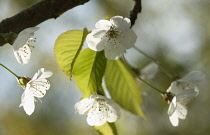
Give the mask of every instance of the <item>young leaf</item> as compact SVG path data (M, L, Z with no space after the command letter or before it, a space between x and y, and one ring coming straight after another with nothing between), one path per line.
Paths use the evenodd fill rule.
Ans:
M105 80L106 86L113 100L119 104L120 106L129 111L140 116L145 117L143 112L141 108L142 100L139 90L137 82L134 77L121 60L108 60L107 62L107 66L105 74Z
M118 135L115 123L110 123L106 122L104 125L100 126L94 126L94 128L100 133L98 134L107 135Z
M57 39L55 43L54 52L55 50L55 57L58 64L62 71L67 75L70 80L71 78L72 70L76 59L80 51L83 44L85 38L88 33L87 29L82 30L84 31L76 30L74 30L68 31L64 33L61 34Z
M101 90L99 91L103 92L101 84L102 82L102 78L104 74L106 65L106 59L103 51L99 52L94 51L87 48L80 53L75 63L75 65L73 69L73 73L74 79L77 85L83 94L84 96L84 98L89 97L89 96L94 94L97 90Z

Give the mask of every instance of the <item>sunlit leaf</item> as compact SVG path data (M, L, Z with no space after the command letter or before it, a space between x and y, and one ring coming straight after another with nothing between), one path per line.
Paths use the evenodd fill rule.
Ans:
M55 52L55 57L57 62L59 66L62 70L68 77L70 80L74 63L80 51L83 44L85 38L88 33L87 29L82 30L84 31L76 30L74 30L68 31L62 34L58 37L56 41L54 50Z
M121 60L117 60L113 61L114 60L108 60L107 62L107 66L105 74L105 80L106 86L113 100L119 104L120 106L129 111L140 116L145 117L143 112L141 108L142 101L141 94L139 90L137 82L134 77L128 69Z
M107 135L118 135L117 130L115 124L116 123L110 123L106 122L104 125L100 126L94 126L94 128L100 133L98 134Z
M84 96L85 97L83 98L88 97L93 94L98 90L99 90L102 92L103 92L101 84L102 82L102 78L104 74L106 65L106 59L103 51L99 52L94 51L87 48L80 53L75 63L75 65L73 69L73 73L74 79L77 85L83 94Z

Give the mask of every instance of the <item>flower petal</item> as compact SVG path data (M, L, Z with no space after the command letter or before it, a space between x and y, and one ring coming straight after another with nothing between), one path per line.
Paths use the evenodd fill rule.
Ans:
M98 95L99 94L95 94L93 95L89 98L96 99L103 99L99 104L102 106L98 108L102 109L101 110L100 109L101 113L103 113L103 119L105 119L109 122L115 122L120 116L120 109L119 105L112 100L104 96ZM103 103L101 102L104 101Z
M176 111L178 118L183 119L185 119L187 114L187 110L186 106L183 105L178 102L177 101L177 106Z
M95 25L96 28L98 29L109 30L112 24L111 25L110 21L106 20L99 20Z
M31 54L31 50L29 46L27 45L25 45L23 46L17 50L13 50L14 52L15 57L20 64L27 64L29 62Z
M86 98L76 103L74 107L75 109L75 113L79 114L83 114L87 111L92 107L95 100L94 99Z
M39 86L35 85L33 85L27 84L26 88L28 88L33 96L36 97L40 98L44 96L46 94L46 90L44 89L39 88Z
M105 109L104 107L100 108L100 103L98 102L96 102L93 106L92 110L91 108L87 115L87 123L91 126L99 126L103 125L106 121L107 113L106 114Z
M141 71L141 77L149 79L153 79L157 73L158 71L158 65L156 63L152 62L150 63L144 67Z
M107 105L107 109L108 107L109 109L107 112L107 118L106 118L108 122L114 122L118 119L120 118L120 110L117 109L112 107L112 106Z
M124 53L126 49L124 45L123 47L121 43L119 43L119 41L114 39L110 39L107 43L107 44L104 50L105 52L105 57L112 60L116 60L120 58Z
M169 119L173 126L178 126L179 122L179 117L178 119L177 113L173 113L170 117L169 115Z
M205 79L205 74L199 71L193 71L189 73L182 78L176 81L183 82L189 82L193 83L201 81Z
M170 103L168 111L168 115L170 116L175 112L177 105L176 100L176 96L173 97L175 98L173 98L171 103Z
M27 28L20 32L14 42L13 45L14 50L18 50L20 48L25 45L29 38L29 37L34 36L34 32L38 30L40 28L36 27L29 27L31 28Z
M98 38L102 40L102 39L106 34L107 31L106 30L96 29L91 32L93 34L93 38Z
M182 85L184 84L179 84L179 83L175 81L173 82L172 82L170 86L167 90L167 92L170 92L176 95L177 95L183 92L183 86Z
M181 94L177 95L177 102L182 103L180 104L186 105L193 101L198 94L198 91L194 91L193 89L188 89L190 90L184 90Z
M137 36L133 30L131 29L127 29L127 30L122 32L122 34L118 35L118 39L122 45L120 45L124 47L122 48L128 49L134 46L135 42L136 42Z
M124 18L121 16L115 16L111 18L110 21L112 24L121 30L130 28L131 24L130 19L128 18Z
M37 76L41 79L44 78L48 78L52 76L54 74L50 71L46 71L42 72L43 73L39 76Z
M31 94L27 88L23 93L21 99L21 103L19 107L23 106L24 110L25 110L26 114L30 115L34 112L35 108L34 98Z
M53 73L52 72L47 70L46 69L46 72L44 68L40 68L42 69L39 69L37 73L35 74L37 74L35 78L37 79L40 78L47 78L51 77Z
M87 35L86 40L87 43L89 48L95 51L100 51L104 49L106 45L107 39L106 37L102 37L102 39L100 38L95 38L93 35L96 33L91 33Z
M50 87L50 84L48 80L44 79L36 79L38 80L29 81L31 82L27 83L26 88L30 90L33 95L33 96L38 97L43 97L46 93L46 89L47 91Z

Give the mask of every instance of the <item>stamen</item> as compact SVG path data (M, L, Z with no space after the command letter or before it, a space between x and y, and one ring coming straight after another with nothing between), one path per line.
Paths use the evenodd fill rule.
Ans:
M35 102L36 103L42 103L42 102L39 98L35 97L34 96ZM38 102L38 100L39 100L39 101Z
M123 35L122 32L116 30L115 31L113 26L112 25L110 29L111 30L108 30L105 36L106 37L108 37L108 40L115 39L117 39L118 37L118 35ZM115 40L113 41L117 42Z

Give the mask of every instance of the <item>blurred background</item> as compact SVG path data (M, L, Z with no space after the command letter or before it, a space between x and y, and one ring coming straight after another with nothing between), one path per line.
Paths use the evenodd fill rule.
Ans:
M116 123L119 135L184 135L188 134L195 135L202 134L204 135L210 133L210 108L209 89L210 85L208 82L209 78L210 60L210 19L209 15L210 9L210 1L208 0L147 0L142 0L142 5L143 9L132 29L135 31L138 36L136 46L160 62L163 67L173 75L177 75L182 76L191 71L198 70L206 73L206 81L199 83L200 93L195 102L190 105L188 115L186 120L180 120L179 127L173 127L170 122L167 114L168 104L162 100L161 95L140 82L140 91L143 92L143 110L148 120L143 120L142 118L122 110L122 116ZM131 0L90 0L88 3L74 8L68 11L56 19L50 19L38 25L40 28L35 34L37 40L29 64L25 65L20 65L16 60L13 53L12 46L8 45L0 46L0 62L20 76L25 76L32 77L38 69L43 67L54 72L53 76L49 78L51 85L50 89L42 100L42 104L36 104L35 112L30 116L26 115L23 109L19 107L23 90L18 84L14 76L1 67L0 70L0 135L92 135L97 135L94 129L86 124L86 115L76 115L74 111L74 104L79 101L82 95L73 81L69 81L67 77L59 68L54 57L54 44L56 39L60 34L69 30L77 29L81 30L85 27L92 31L96 22L101 19L118 15L129 17L129 13L135 3ZM17 13L38 1L39 0L0 0L0 21ZM151 61L133 49L129 49L126 54L126 57L133 66L140 69L147 65ZM160 70L153 79L146 80L164 92L170 86L171 80Z

